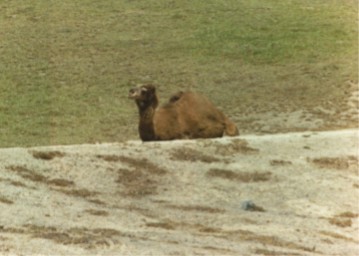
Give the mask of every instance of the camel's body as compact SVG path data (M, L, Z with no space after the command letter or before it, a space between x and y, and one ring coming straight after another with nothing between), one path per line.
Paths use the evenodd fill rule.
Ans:
M231 136L235 136L239 134L236 125L231 121L205 97L199 94L192 92L180 92L172 96L167 104L158 108L158 100L155 89L152 85L147 85L130 90L130 97L135 99L139 109L140 115L139 131L141 139L144 141L181 139L210 138L221 137L225 134Z

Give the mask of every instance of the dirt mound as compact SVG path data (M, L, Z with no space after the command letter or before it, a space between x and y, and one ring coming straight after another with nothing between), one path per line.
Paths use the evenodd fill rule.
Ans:
M245 136L207 140L142 143L138 141L110 144L0 149L0 255L22 254L67 255L119 254L124 255L249 255L354 255L359 251L358 220L359 181L358 176L358 130L344 130L329 132L313 132L255 136Z

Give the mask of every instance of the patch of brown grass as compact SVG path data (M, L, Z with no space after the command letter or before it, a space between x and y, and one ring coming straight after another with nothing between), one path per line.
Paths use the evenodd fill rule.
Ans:
M115 181L123 186L122 194L126 196L134 197L138 197L156 194L159 181L162 176L168 172L164 169L146 159L137 159L129 157L123 156L118 156L118 160L130 166L131 169L122 168L118 170L118 179ZM115 159L112 156L111 159Z
M186 206L182 205L167 205L168 208L176 209L186 211L195 211L211 213L223 213L226 211L222 209L205 206L197 205L190 205Z
M109 213L107 211L101 210L92 209L88 209L83 212L88 213L95 216L109 216Z
M345 218L346 219L340 218L332 217L334 218L330 218L329 221L330 224L335 225L339 227L342 227L343 228L352 226L352 222L351 219Z
M99 194L99 193L94 191L90 191L87 189L73 189L69 190L61 189L54 189L57 191L63 193L67 195L76 197L85 198L91 197Z
M291 256L295 256L304 255L300 253L290 252L276 251L264 249L258 248L254 250L254 253L257 255L264 255L279 256L283 256L287 255Z
M207 177L212 177L226 179L235 181L246 182L261 182L270 180L272 173L270 172L234 172L229 170L217 169L210 169L207 173Z
M0 178L0 182L7 182L14 186L19 187L25 187L25 188L27 187L24 183L17 181L12 180L7 178L6 179Z
M135 197L139 197L148 195L152 195L157 193L157 185L158 181L152 177L152 176L140 169L129 170L127 169L120 169L118 173L118 179L115 181L123 186L122 194L126 196Z
M7 169L14 172L15 172L23 178L26 179L30 180L34 182L39 182L48 185L53 185L62 187L73 186L75 183L72 181L64 179L58 178L53 179L49 179L45 176L34 171L26 167L22 166L9 166L5 168ZM24 184L20 183L15 183L20 186L25 186Z
M164 169L146 159L137 159L129 157L123 156L119 156L119 161L120 161L132 167L131 170L127 169L119 169L118 173L118 177L116 182L123 185L123 190L122 194L126 196L138 197L155 194L157 193L157 188L161 177L168 172Z
M46 183L53 185L62 187L66 187L75 185L76 184L72 181L64 179L58 178L59 179L54 179L48 180L48 182Z
M359 214L350 212L346 211L348 212L339 213L341 214L336 215L337 217L348 218L357 218L359 215Z
M9 166L5 168L16 173L25 179L28 179L35 182L46 182L47 180L48 179L44 176L34 171L22 166Z
M146 223L147 228L148 227L161 228L161 229L174 230L175 228L176 227L172 224L167 222L157 222L155 223Z
M233 139L230 144L223 144L219 143L215 144L215 150L216 154L223 155L246 154L255 154L259 152L259 149L254 148L250 147L247 141L242 139Z
M144 158L140 159L130 158L132 157L121 156L121 162L125 163L132 167L136 169L141 169L151 174L159 175L163 175L167 173L167 170L164 169L148 160Z
M174 230L179 229L184 230L198 234L198 232L203 233L207 233L214 234L218 237L233 241L239 242L244 241L248 241L262 244L268 246L273 246L296 250L300 250L308 252L314 252L316 248L304 246L293 242L284 240L278 237L266 235L257 234L251 231L245 230L239 230L227 231L219 228L204 226L200 224L196 224L180 222L176 222L169 220L163 220L165 221L147 223L146 226L151 227L164 229L169 230Z
M224 254L222 253L233 253L231 254L235 253L235 252L226 248L222 248L211 246L204 246L200 248L207 250L208 250L212 252L217 252L216 254L220 253Z
M357 173L359 166L358 161L358 157L354 156L345 156L341 157L326 157L310 159L307 159L307 161L312 163L319 167L320 168L326 168L340 170L345 170L352 171L356 173Z
M351 227L352 225L352 218L357 218L358 216L359 215L351 212L345 212L338 214L331 218L329 218L329 223L333 225L335 225L339 227L345 228L346 227Z
M14 203L14 202L8 199L3 196L0 195L0 203L9 204L9 205Z
M256 234L256 233L246 230L237 230L233 231L224 231L223 233L227 239L238 241L250 241L263 244L263 245L280 247L290 249L300 250L310 252L314 252L316 248L312 247L312 248L305 246L292 242L284 240L278 237L267 235Z
M82 228L71 228L66 230L62 230L55 227L50 227L31 225L25 225L25 233L29 233L32 237L37 238L47 239L59 244L68 245L77 245L83 247L87 249L94 249L99 247L110 246L112 243L117 244L119 243L118 237L123 234L119 231L114 229L100 228L94 229Z
M270 165L275 166L283 166L290 165L293 163L290 161L280 160L274 159L270 161Z
M164 169L144 158L142 158L138 159L125 156L117 155L97 155L97 158L99 158L109 162L121 162L126 164L136 169L142 169L150 173L161 175L166 173L168 172Z
M32 154L34 158L44 160L51 160L55 158L56 157L64 157L65 155L65 153L58 151L31 151L31 155Z
M87 201L94 204L99 205L106 205L106 203L98 199L88 199Z
M343 240L345 241L356 242L358 242L353 239L345 236L344 236L340 234L328 231L320 231L319 233L323 235L328 236L332 238Z
M17 181L11 181L10 184L17 187L27 187L24 183Z
M191 148L187 148L183 147L185 148L176 149L171 152L171 156L170 159L173 160L179 161L183 161L198 162L196 161L208 163L219 162L223 160L213 156L206 155L199 151Z
M96 157L100 159L102 159L109 162L117 162L121 160L121 156L113 155L97 155Z

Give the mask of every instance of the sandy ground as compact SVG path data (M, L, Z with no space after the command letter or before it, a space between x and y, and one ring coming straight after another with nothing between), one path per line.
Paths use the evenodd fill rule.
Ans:
M134 140L126 143L0 149L0 255L237 255L359 255L358 207L359 191L358 166L358 130L341 130L342 131L294 133L258 136L254 135L208 140L143 143Z

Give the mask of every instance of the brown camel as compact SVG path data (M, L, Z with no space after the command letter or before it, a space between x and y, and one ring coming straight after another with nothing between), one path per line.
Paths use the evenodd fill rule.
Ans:
M140 116L139 127L140 138L144 141L183 139L208 138L222 137L224 134L230 136L235 136L239 135L236 125L230 120L204 96L193 92L179 92L173 95L166 104L160 107L158 106L159 102L156 93L156 88L152 85L144 85L130 90L129 94L129 98L134 99L138 107Z

